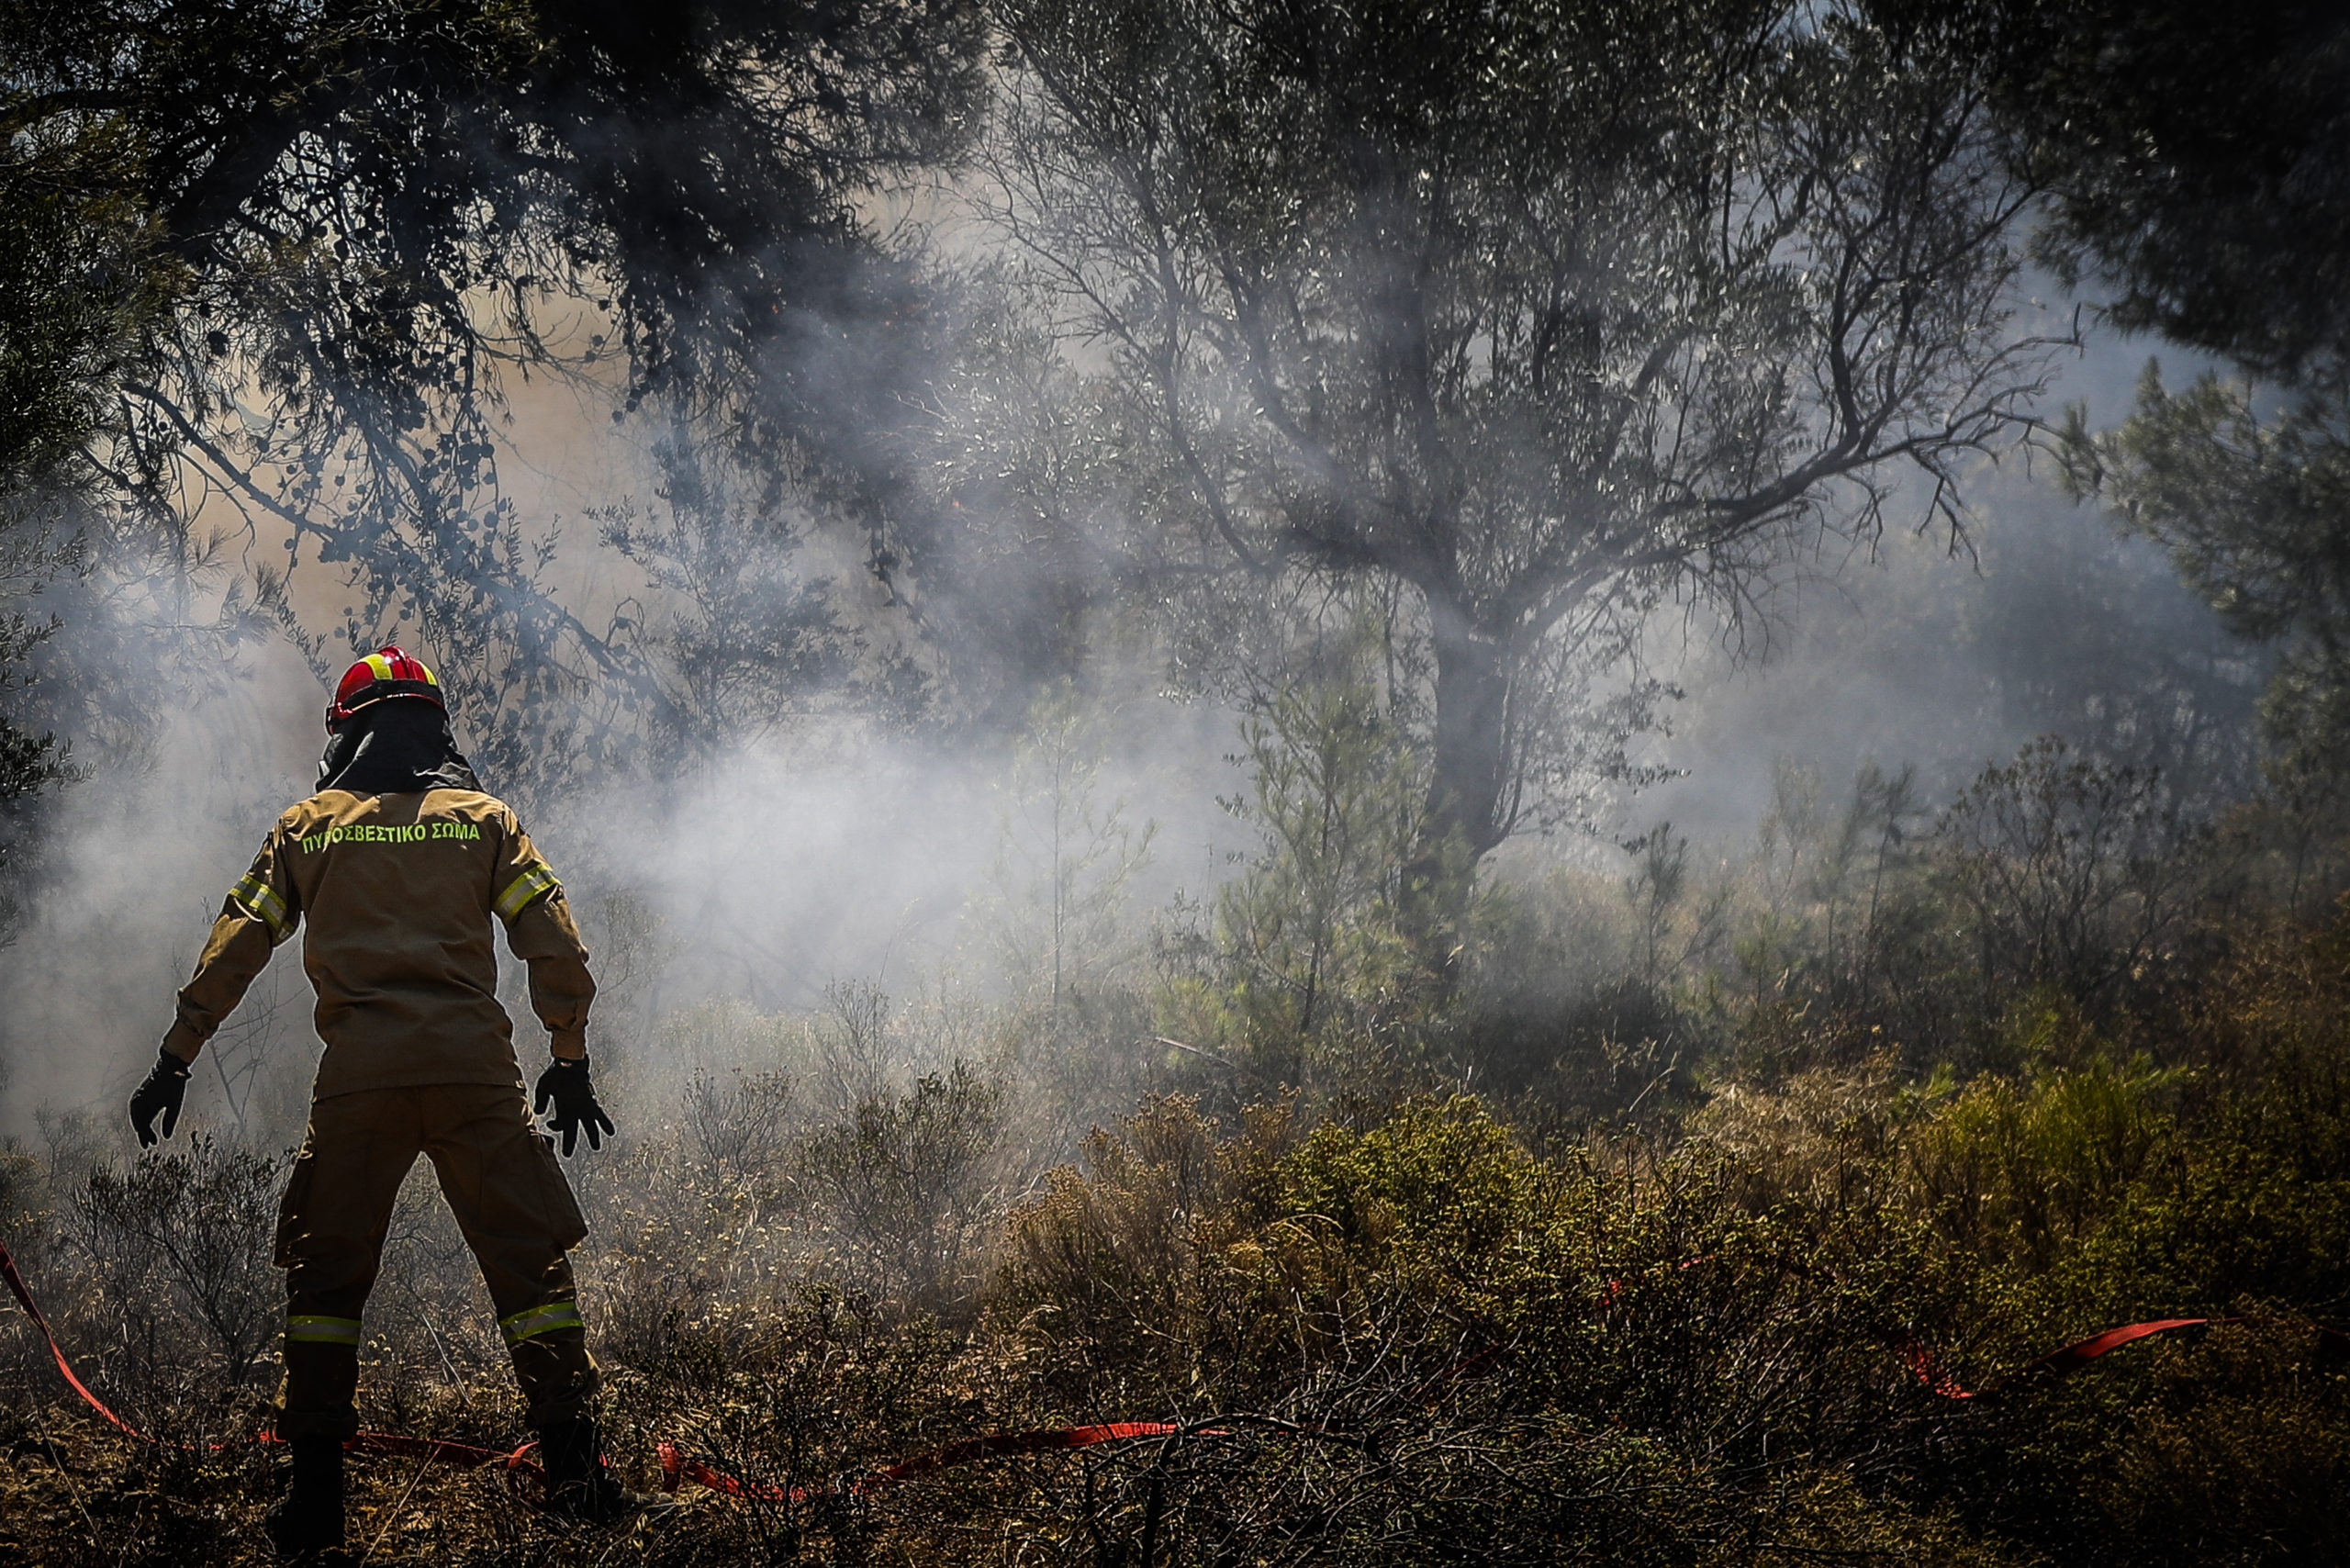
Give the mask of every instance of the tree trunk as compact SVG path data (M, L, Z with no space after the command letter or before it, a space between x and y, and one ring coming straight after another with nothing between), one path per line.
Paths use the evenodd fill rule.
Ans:
M1449 993L1455 980L1460 936L1477 863L1505 836L1505 802L1508 775L1505 739L1508 679L1505 650L1496 641L1471 630L1440 630L1436 633L1436 731L1430 778L1416 845L1405 870L1400 910L1403 930L1440 992Z

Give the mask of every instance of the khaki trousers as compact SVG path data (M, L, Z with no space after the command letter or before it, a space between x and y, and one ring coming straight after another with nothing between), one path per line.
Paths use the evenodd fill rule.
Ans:
M363 1091L319 1100L283 1201L274 1260L289 1271L285 1377L276 1428L279 1437L351 1435L357 1430L354 1396L364 1305L376 1276L397 1191L420 1152L432 1161L442 1193L483 1272L535 1428L582 1415L599 1383L596 1364L588 1353L566 1251L585 1237L586 1225L548 1140L537 1133L519 1086L466 1084Z

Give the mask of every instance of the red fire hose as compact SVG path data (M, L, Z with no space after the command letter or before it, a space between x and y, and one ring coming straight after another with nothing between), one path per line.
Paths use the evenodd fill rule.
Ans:
M1205 1435L1174 1423L1122 1422L986 1436L959 1441L869 1473L845 1484L785 1489L763 1486L725 1474L666 1441L659 1446L666 1491L675 1491L685 1479L730 1496L776 1501L798 1501L812 1494L844 1491L859 1494L879 1485L917 1479L948 1468L1004 1454L1054 1451L1138 1438ZM462 1468L503 1464L510 1479L518 1473L543 1477L543 1468L526 1457L536 1442L525 1443L511 1452L406 1434L361 1432L345 1442L346 1450L425 1458ZM0 1244L0 1276L45 1341L62 1374L83 1400L116 1428L140 1442L166 1446L116 1414L79 1378L4 1244ZM255 1441L276 1442L274 1436L262 1436Z
M991 1435L963 1439L843 1482L815 1486L777 1487L734 1477L665 1440L657 1446L666 1492L688 1481L733 1498L791 1503L820 1494L858 1494L997 1456L1064 1450L1135 1439L1220 1436L1226 1434L1165 1422L1121 1422ZM1955 1400L1993 1398L2009 1385L2035 1376L2063 1378L2117 1349L2147 1338L2188 1328L2245 1323L2244 1316L2155 1319L2111 1328L2048 1352L1985 1391L1967 1390L1915 1340L1903 1340L1897 1351L1920 1383L1938 1395ZM542 1467L526 1457L534 1443L508 1451L403 1434L363 1432L345 1442L346 1450L425 1458L463 1468L503 1465L510 1481L520 1474L543 1475ZM141 1442L159 1443L115 1413L80 1380L5 1246L0 1244L0 1278L42 1336L62 1376L85 1403L118 1430ZM1496 1362L1505 1348L1495 1344L1464 1360L1434 1383L1481 1375ZM2322 1325L2302 1324L2316 1332L2322 1354L2350 1357L2350 1335ZM1621 1282L1610 1281L1601 1305L1610 1305L1622 1293Z

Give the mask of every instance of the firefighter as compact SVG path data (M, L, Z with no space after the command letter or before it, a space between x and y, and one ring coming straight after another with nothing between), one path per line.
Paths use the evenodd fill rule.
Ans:
M570 1518L610 1520L644 1505L606 1472L589 1405L598 1386L566 1254L587 1229L571 1189L525 1098L509 1015L497 998L492 919L527 968L532 1007L550 1035L551 1061L535 1083L536 1105L570 1157L582 1132L592 1150L612 1128L593 1091L584 1036L595 983L559 881L506 804L484 791L453 739L442 688L424 664L391 644L351 666L333 695L317 791L279 817L247 874L231 888L130 1114L142 1146L173 1132L192 1062L279 946L306 924L303 965L317 994L316 1027L323 1041L308 1127L282 1203L274 1260L287 1271L288 1306L276 1433L291 1445L291 1483L270 1519L279 1550L297 1561L322 1561L343 1542L342 1443L358 1429L353 1400L364 1309L397 1191L419 1153L428 1157L490 1292L547 1468L549 1506Z

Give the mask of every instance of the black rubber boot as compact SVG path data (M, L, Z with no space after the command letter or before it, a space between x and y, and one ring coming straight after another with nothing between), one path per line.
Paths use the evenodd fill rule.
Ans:
M665 1500L632 1492L612 1476L603 1460L599 1432L592 1417L581 1417L549 1426L541 1432L541 1452L546 1473L546 1508L559 1516L585 1522L611 1522L663 1505Z
M326 1568L344 1562L343 1449L340 1437L297 1437L290 1441L291 1458L288 1486L284 1497L269 1511L266 1527L283 1562L307 1568Z

